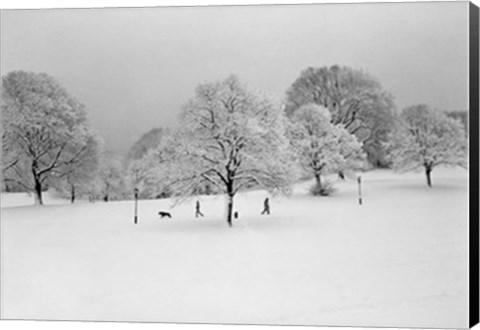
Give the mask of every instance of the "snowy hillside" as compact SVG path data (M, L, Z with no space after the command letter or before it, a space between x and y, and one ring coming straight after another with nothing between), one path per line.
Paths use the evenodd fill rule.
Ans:
M265 191L254 191L237 195L235 207L241 215L229 229L224 218L225 202L222 196L200 197L205 218L194 218L195 200L175 206L170 200L139 201L139 224L133 225L133 201L60 204L55 205L47 198L45 207L25 206L20 195L2 195L1 225L2 259L2 318L137 321L240 323L422 327L467 327L468 305L468 177L466 171L459 169L437 169L433 174L433 188L427 188L423 173L395 174L389 171L376 171L363 174L363 206L358 205L356 180L336 181L337 193L331 197L317 198L307 194L308 184L298 185L291 198L278 196L271 199L272 215L260 217ZM158 219L159 210L171 211L173 219Z

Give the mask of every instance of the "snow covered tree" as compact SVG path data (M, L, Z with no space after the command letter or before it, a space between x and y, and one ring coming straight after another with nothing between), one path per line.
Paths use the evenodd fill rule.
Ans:
M165 128L155 128L150 130L141 136L134 144L131 148L128 153L127 158L130 161L140 160L150 149L156 148L165 137L169 134L169 130Z
M122 166L120 161L108 155L104 155L101 159L99 170L98 179L98 187L95 188L100 192L100 197L103 201L107 202L111 200L119 199L124 197L126 193L124 177Z
M365 156L361 148L361 143L341 125L333 125L331 122L331 114L326 108L313 104L308 104L302 106L294 112L292 119L292 126L290 130L291 140L295 150L297 151L300 162L304 170L311 172L314 176L316 181L315 191L322 195L326 194L322 181L321 176L327 173L332 172L344 171L361 168L364 164Z
M392 125L394 104L392 96L382 88L381 84L373 77L364 71L335 65L330 67L315 68L311 67L304 70L288 90L287 95L286 112L290 116L303 105L313 103L328 109L331 114L331 122L336 125L342 125L361 142L370 162L376 166L386 166L385 153L383 144Z
M459 110L457 111L451 111L445 112L447 116L459 120L462 124L467 134L469 133L469 116L468 111L464 110Z
M449 117L444 113L432 109L426 105L417 105L406 108L402 111L399 122L395 130L391 134L388 146L394 169L402 171L407 171L424 168L428 187L432 187L431 173L434 168L440 165L451 166L460 166L466 168L468 163L468 143L464 127L460 121Z
M139 139L132 147L128 153L127 158L127 183L130 190L139 189L139 197L143 199L154 198L166 198L171 196L169 189L158 184L160 182L155 177L155 173L154 169L157 164L164 161L164 157L163 152L152 152L156 150L164 149L165 145L172 143L171 138L171 131L167 128L154 128L142 135Z
M127 170L127 178L131 191L135 188L139 189L139 194L140 198L166 198L171 196L171 190L165 180L165 172L162 168L166 162L171 162L174 158L175 149L177 145L176 139L169 132L163 134L161 139L158 142L155 148L149 148L141 158L137 160L130 161Z
M227 196L227 211L226 218L228 225L232 227L232 220L234 205L234 196L242 189L253 186L261 187L269 190L287 192L294 178L290 147L285 132L285 118L281 110L268 99L247 90L234 75L222 81L202 84L197 87L195 96L185 106L181 115L181 129L175 134L174 145L167 146L167 150L163 150L168 156L169 161L164 163L158 170L176 195L183 196L195 195L207 182Z
M73 204L78 196L83 196L90 195L91 191L91 187L98 176L99 158L99 145L100 143L97 137L93 135L86 141L87 148L75 164L67 164L62 170L60 174L52 177L52 184L56 190L62 194L68 197Z
M2 138L2 145L1 162L2 166L1 185L2 191L8 191L6 192L15 191L19 192L27 190L23 186L10 179L10 180L5 178L5 173L15 168L20 161L19 155L15 150L14 146L8 143L7 142L8 136L8 132L6 132L6 121L2 120L1 124ZM6 110L4 108L4 104L2 104L2 109L3 117L5 117Z
M52 177L59 177L73 166L78 165L84 154L88 152L88 143L93 135L88 128L84 106L75 99L53 78L43 73L38 74L20 71L8 73L2 80L2 144L8 155L2 165L2 170L5 182L12 182L34 193L36 204L43 204L42 193Z

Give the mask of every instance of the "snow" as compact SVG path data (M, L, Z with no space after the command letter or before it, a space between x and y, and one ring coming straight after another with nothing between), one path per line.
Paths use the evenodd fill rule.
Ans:
M1 195L0 205L2 208L24 206L29 206L34 205L35 201L33 193L6 193L2 192ZM48 192L44 192L42 195L43 200L46 205L50 205L67 204L68 202L67 200L56 197L55 194Z
M433 187L428 189L423 173L395 174L384 169L362 174L363 206L358 205L356 180L336 181L337 193L330 197L312 197L306 192L311 182L298 185L290 197L276 196L270 199L272 215L260 216L266 191L250 191L236 196L235 207L241 215L229 229L224 217L224 196L204 196L200 198L205 218L194 218L195 200L174 206L171 200L139 201L139 224L133 225L134 201L69 203L49 197L46 206L22 206L21 195L2 195L1 223L2 247L2 319L99 320L224 323L466 328L468 324L468 172L460 169L434 169ZM158 219L158 210L170 211L173 219Z

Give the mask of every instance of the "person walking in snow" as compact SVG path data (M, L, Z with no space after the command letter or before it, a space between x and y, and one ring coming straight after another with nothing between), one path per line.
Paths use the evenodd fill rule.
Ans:
M195 217L202 216L200 217L204 217L203 213L200 210L200 203L197 199L196 204L196 210Z
M269 200L268 196L264 201L264 208L261 214L262 215L264 215L266 213L268 216L270 213Z

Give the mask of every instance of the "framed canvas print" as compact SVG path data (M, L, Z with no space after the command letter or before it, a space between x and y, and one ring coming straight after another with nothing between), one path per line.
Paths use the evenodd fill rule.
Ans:
M52 320L212 324L442 328L472 328L479 320L479 215L478 208L479 40L478 7L468 1L450 2L321 4L61 9L1 10L1 134L1 319L6 320Z

